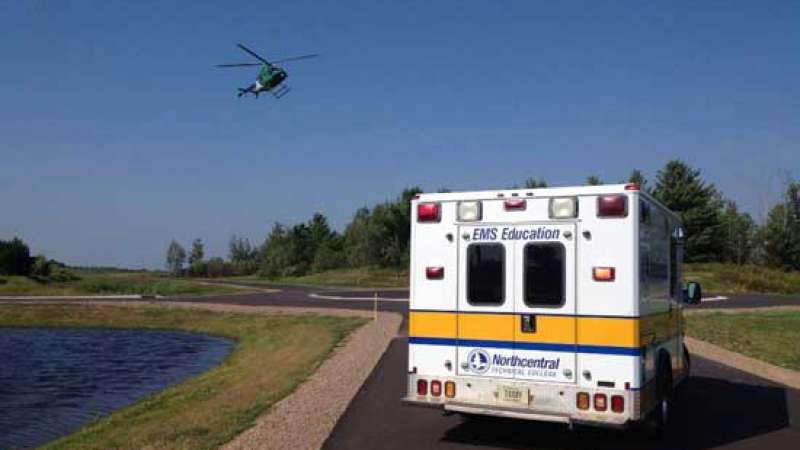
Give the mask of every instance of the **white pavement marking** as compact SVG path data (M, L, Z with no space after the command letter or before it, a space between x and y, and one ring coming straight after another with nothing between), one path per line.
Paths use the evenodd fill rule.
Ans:
M307 296L318 299L337 300L343 300L366 301L375 301L376 298L374 296L368 297L349 297L330 295L323 295L316 293L312 293ZM408 302L408 299L396 298L389 298L377 297L377 301L382 302L399 302L403 303Z
M727 300L730 298L723 296L715 296L717 297L702 298L700 303L721 301Z

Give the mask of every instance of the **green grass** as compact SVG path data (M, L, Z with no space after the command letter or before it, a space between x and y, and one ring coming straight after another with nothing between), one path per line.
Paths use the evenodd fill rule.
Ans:
M297 277L287 277L270 280L259 278L255 276L243 277L229 277L222 280L237 281L259 284L283 284L324 287L376 288L408 288L408 270L370 268L348 268L346 269L339 269Z
M204 284L190 279L176 279L162 273L146 272L117 272L113 273L77 272L79 280L63 282L48 282L20 276L6 276L0 277L6 283L0 282L0 296L19 295L38 295L42 296L53 295L129 295L133 294L146 295L191 295L240 293L246 291L234 287Z
M684 281L699 281L706 294L715 293L745 293L800 294L800 272L787 272L760 266L748 265L740 266L729 264L711 263L707 264L684 264ZM255 276L226 278L222 280L239 281L266 285L273 283L327 287L380 288L408 288L408 270L369 268L348 268L334 270L297 277L288 277L271 280L262 279Z
M742 354L793 370L800 370L800 311L723 313L719 312L711 313L698 311L686 315L687 334Z
M787 272L762 266L723 264L718 263L698 264L684 264L684 281L699 281L706 294L717 293L766 293L791 295L800 293L800 272ZM369 268L349 268L334 270L297 277L288 277L269 280L254 276L221 278L216 280L238 281L268 285L274 283L327 287L378 288L408 288L408 270Z
M800 294L800 271L785 271L752 265L744 265L740 266L731 264L710 263L706 264L684 264L684 281L699 281L705 293L764 293L793 295Z
M134 329L165 329L205 333L232 338L236 343L233 351L222 364L204 373L97 420L84 428L43 447L47 449L216 449L252 425L258 416L291 392L303 381L309 377L349 333L364 323L364 319L308 315L304 316L240 314L165 308L131 308L104 306L29 305L0 306L0 326L29 327L92 327Z

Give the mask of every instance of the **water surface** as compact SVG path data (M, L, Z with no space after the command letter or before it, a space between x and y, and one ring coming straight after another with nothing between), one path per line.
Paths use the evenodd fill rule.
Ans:
M222 361L230 351L233 343L226 339L184 332L94 329L44 329L0 328L0 449L32 448L74 431L94 419L204 371Z

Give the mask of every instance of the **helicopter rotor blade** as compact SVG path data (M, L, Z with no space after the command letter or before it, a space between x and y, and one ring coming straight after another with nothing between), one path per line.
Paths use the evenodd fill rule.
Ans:
M319 56L318 54L307 54L309 55L304 55L300 56L287 58L274 61L272 61L273 64L286 62L300 60L312 58Z
M237 46L241 49L260 61L261 61L265 64L270 65L270 62L268 61L240 43L237 43Z
M223 64L215 65L215 67L221 67L219 68L230 67L242 67L257 66L261 66L264 64L260 63L237 63L233 64Z

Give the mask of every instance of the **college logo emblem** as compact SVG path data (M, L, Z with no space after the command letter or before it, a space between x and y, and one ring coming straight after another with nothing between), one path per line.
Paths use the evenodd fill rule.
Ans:
M489 355L485 350L481 349L474 349L468 354L467 359L470 370L473 372L480 374L486 373L489 369L491 364L490 360Z

